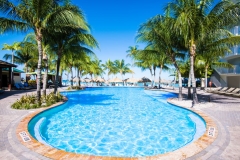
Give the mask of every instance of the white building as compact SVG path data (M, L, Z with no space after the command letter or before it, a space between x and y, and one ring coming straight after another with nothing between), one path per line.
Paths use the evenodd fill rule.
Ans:
M216 85L214 86L229 87L239 87L240 89L240 45L237 45L231 49L232 51L232 53L226 53L224 58L221 59L221 61L230 63L231 64L235 67L230 69L228 68L216 68L214 73L211 77L211 81ZM230 31L235 35L240 35L240 26L236 26Z

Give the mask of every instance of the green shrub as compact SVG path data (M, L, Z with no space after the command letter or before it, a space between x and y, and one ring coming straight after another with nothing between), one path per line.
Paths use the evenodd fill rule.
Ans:
M13 103L11 107L15 109L33 109L42 107L46 107L50 106L55 103L63 100L63 97L58 91L56 95L52 92L51 93L45 96L42 96L40 100L40 104L38 106L37 101L36 95L27 95L27 94L23 96L18 100L14 103Z
M72 89L77 90L82 90L84 88L80 86L72 86ZM67 88L67 90L71 90L71 86Z
M36 84L36 80L29 80L28 83L30 86L35 86Z

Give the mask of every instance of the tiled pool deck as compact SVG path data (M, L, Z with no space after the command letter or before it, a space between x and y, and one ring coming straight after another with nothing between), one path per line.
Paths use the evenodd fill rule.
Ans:
M204 136L197 141L186 146L176 151L164 155L142 158L118 158L87 156L68 153L47 147L39 143L33 139L29 142L20 142L21 139L18 133L25 130L27 123L33 115L42 110L43 109L29 110L15 110L10 108L10 106L15 100L28 92L36 92L34 91L7 91L0 95L0 160L15 159L19 159L23 160L28 159L76 159L89 160L98 159L107 160L114 159L121 160L138 159L142 160L169 159L184 159L188 157L187 159L211 159L216 160L223 159L240 160L240 140L239 142L240 134L240 98L235 98L206 93L202 91L198 90L199 98L202 103L211 104L212 105L200 105L193 108L193 110L203 116L207 122L209 127L213 127L216 129L214 137L208 136L207 131ZM169 100L169 101L190 109L191 104L187 100L179 103L175 100ZM175 93L178 90L168 90ZM186 93L187 89L183 89L184 93ZM211 102L209 103L209 95L211 98Z

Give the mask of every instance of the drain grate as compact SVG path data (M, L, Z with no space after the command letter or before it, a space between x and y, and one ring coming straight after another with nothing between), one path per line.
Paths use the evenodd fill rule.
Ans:
M31 139L25 131L20 132L19 134L25 143L26 142L31 141Z
M208 136L214 137L215 132L215 128L213 127L209 127L208 134Z

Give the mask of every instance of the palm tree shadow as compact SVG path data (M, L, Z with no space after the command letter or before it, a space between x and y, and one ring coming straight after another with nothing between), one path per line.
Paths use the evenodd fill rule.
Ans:
M228 96L221 95L215 94L205 95L207 94L198 94L198 98L199 102L211 102L219 104L230 104L228 103L236 104L234 103L239 104L240 102L239 98ZM183 94L184 98L187 99L188 99L187 96L187 94Z

